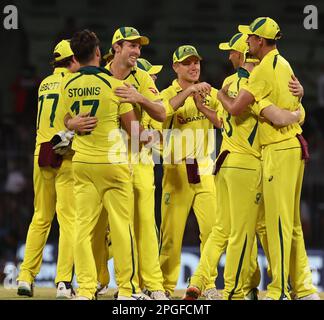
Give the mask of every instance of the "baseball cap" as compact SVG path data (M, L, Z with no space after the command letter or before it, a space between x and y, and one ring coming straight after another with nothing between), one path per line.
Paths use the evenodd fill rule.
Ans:
M246 41L249 35L241 33L236 33L229 41L229 42L220 43L219 45L219 49L222 50L234 50L243 53L245 53L248 48L248 45Z
M281 38L281 35L279 25L272 19L268 17L260 17L256 19L248 26L249 25L239 25L238 29L241 33L251 35L249 34L254 34L263 38L276 40Z
M141 36L138 31L138 30L132 27L120 27L120 28L116 30L113 36L112 43L113 44L121 40L126 40L130 41L133 40L140 39L140 44L143 45L148 45L149 43L149 38L145 36Z
M60 61L69 57L73 56L74 54L71 48L70 44L70 40L63 40L59 42L54 49L53 54L53 58L54 56L52 63L54 63Z
M104 60L107 60L114 56L114 52L113 54L112 49L111 47L108 52L102 57Z
M151 75L158 74L161 70L163 66L161 65L153 65L148 61L147 60L142 58L138 58L137 61L137 66L141 69L147 72Z
M173 63L185 61L184 60L187 58L191 56L195 56L199 58L199 60L202 60L202 58L198 53L195 47L194 47L190 45L184 45L179 47L178 47L173 54Z

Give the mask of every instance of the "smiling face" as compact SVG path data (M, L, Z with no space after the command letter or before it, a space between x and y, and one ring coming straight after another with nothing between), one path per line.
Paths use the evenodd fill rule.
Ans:
M194 83L198 81L200 76L200 61L198 57L194 56L191 56L181 62L177 62L173 64L173 68L176 73L177 73L179 81L180 80L185 81L190 83Z
M115 51L115 55L118 55L120 59L123 63L125 65L129 68L136 66L136 62L139 57L140 57L141 51L140 39L136 39L138 40L128 41L124 41L120 44L115 43L114 47Z

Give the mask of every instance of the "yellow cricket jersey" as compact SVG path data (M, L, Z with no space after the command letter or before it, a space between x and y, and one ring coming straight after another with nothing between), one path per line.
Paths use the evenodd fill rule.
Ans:
M220 114L223 124L222 132L223 140L222 142L221 151L226 150L231 152L249 154L257 157L261 157L260 151L261 151L258 134L258 117L254 114L249 106L240 116L233 116L227 112L224 108L222 108L223 112ZM239 68L237 72L224 80L223 87L229 83L231 83L228 90L228 96L234 98L238 95L240 88L248 82L249 72L242 68Z
M50 141L53 136L58 132L66 129L64 123L64 117L66 113L61 95L61 86L62 82L67 76L70 73L68 69L64 68L55 68L53 74L45 78L40 84L38 92L38 109L36 126L37 134L36 138L35 155L39 155L40 144L46 142Z
M154 101L162 100L159 91L150 75L145 71L137 67L133 67L129 75L121 82L133 85L137 90L140 93L149 100ZM139 120L142 125L146 125L145 129L147 129L148 120L144 120L146 117L150 118L148 115L139 104L134 105L134 110ZM111 76L113 76L110 71L112 61L104 67L107 69Z
M135 66L132 69L130 73L122 82L125 83L130 84L135 87L137 91L150 101L157 101L162 100L160 93L155 84L149 73ZM134 110L139 121L142 126L146 129L154 129L162 131L162 123L155 120L150 117L140 104L134 104ZM141 158L144 163L149 163L153 164L152 159L151 149L141 148ZM107 69L111 76L113 76L111 72L111 65L113 61L112 61L104 67ZM133 154L131 159L136 163L139 161L138 156ZM129 152L129 157L131 154Z
M248 84L240 87L250 92L254 97L257 104L254 104L254 111L258 116L264 108L272 104L285 109L292 111L296 110L299 105L298 97L293 96L289 89L288 84L293 74L293 71L290 65L279 53L277 49L274 49L267 54L262 60L259 65L255 67L251 73ZM261 145L265 145L278 142L289 139L302 132L300 125L296 123L286 127L280 128L275 127L269 122L261 118L260 117L259 123L260 131L259 135Z
M66 109L71 115L81 113L90 112L90 116L94 116L98 118L97 126L90 134L78 135L74 136L72 147L75 152L73 159L74 162L98 163L127 163L127 133L121 130L120 116L132 110L133 106L128 103L120 103L121 98L117 97L114 93L115 88L123 85L122 81L116 79L109 75L105 69L92 66L82 68L76 73L65 80L63 88L63 96Z
M206 116L197 109L193 97L189 96L185 101L184 104L175 111L170 104L169 100L176 96L182 89L177 80L174 80L170 86L161 92L167 111L167 120L163 123L164 135L164 163L170 161L170 163L179 163L189 158L196 158L200 168L207 167L210 169L212 155L215 151L215 134L213 125ZM209 108L218 112L221 105L217 98L217 90L213 87L210 94L206 99L206 104ZM173 130L168 132L165 129Z

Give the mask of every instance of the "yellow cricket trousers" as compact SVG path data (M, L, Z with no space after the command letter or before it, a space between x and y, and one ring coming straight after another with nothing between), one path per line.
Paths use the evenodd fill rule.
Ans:
M58 249L57 274L55 280L56 284L61 281L71 282L73 275L73 255L72 240L74 236L75 204L73 193L73 186L72 163L70 159L64 159L60 168L56 169L49 167L44 167L40 168L38 165L38 156L34 156L34 163L33 181L34 185L34 205L35 211L28 231L25 249L24 260L20 267L20 271L18 280L22 281L33 282L40 269L42 263L43 249L45 245L50 231L51 225L55 212L57 213L57 217L60 229L60 233Z
M192 206L199 226L201 244L200 249L202 251L213 226L216 220L216 189L214 175L200 175L201 182L196 184L190 184L188 183L185 161L180 164L168 165L163 166L164 171L163 175L162 188L163 192L160 236L161 240L160 257L160 263L164 279L164 289L172 294L177 284L180 268L180 261L183 236L187 219ZM215 267L211 275L208 282L207 288L215 287L215 279L217 275L217 271Z
M97 286L97 273L95 261L92 249L93 234L100 215L103 204L108 213L108 220L114 256L114 264L119 295L124 296L128 296L139 291L137 269L137 252L132 222L133 202L133 196L131 178L129 167L127 164L93 164L89 163L73 162L74 186L74 190L76 202L76 225L75 246L74 250L75 254L75 265L77 280L79 286L78 295L87 297L91 299L94 298Z
M297 295L301 297L311 293L316 292L316 288L312 285L312 279L305 249L302 229L300 219L300 198L304 168L304 162L301 158L301 148L297 137L280 142L265 146L262 153L263 163L263 188L265 211L265 220L269 251L270 267L272 276L272 280L267 289L267 296L276 300L286 298L290 298L288 290L288 276L290 276L292 286Z
M163 284L163 277L159 261L159 243L155 219L155 190L153 166L140 163L133 165L133 173L134 205L134 226L138 252L139 268L139 275L140 287L153 291L159 290L164 291Z
M216 268L222 254L226 249L226 261L224 274L225 286L223 294L224 299L241 299L244 297L243 288L244 283L247 276L251 260L250 255L255 237L255 229L261 197L261 167L260 160L250 155L246 154L230 153L226 158L220 170L216 176L217 202L217 208L216 221L209 236L202 253L199 264L194 274L191 279L190 284L203 290L208 282L210 276L210 272Z
M109 233L108 214L105 208L103 206L97 223L93 232L92 247L96 265L97 275L98 281L102 287L108 285L110 281L110 277L107 263L109 259L110 252L108 243L107 234Z

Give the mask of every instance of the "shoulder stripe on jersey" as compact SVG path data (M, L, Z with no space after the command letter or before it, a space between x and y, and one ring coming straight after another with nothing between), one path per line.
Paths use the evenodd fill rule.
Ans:
M79 74L79 75L72 79L65 85L64 89L66 89L68 86L69 85L75 80L82 76L84 74Z
M275 55L273 63L273 69L277 68L276 67L276 66L278 59L278 55L279 54Z
M140 86L140 84L138 80L135 75L136 74L136 70L132 70L134 71L130 71L132 72L130 73L134 78L138 85Z
M103 78L97 74L94 74L94 76L98 78L104 82L105 84L109 86L109 88L113 88L112 87L108 80L107 80Z

